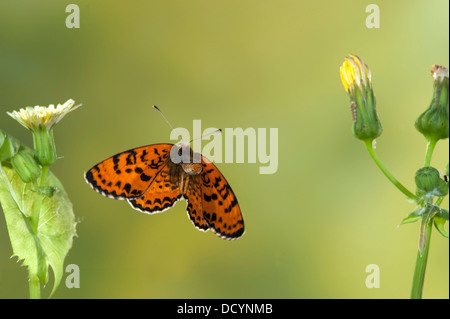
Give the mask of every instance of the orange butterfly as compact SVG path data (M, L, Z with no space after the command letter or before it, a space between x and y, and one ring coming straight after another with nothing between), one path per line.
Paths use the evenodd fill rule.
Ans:
M94 190L107 197L122 200L127 200L134 209L147 213L153 213L162 212L172 207L179 200L184 198L187 202L187 215L198 230L206 231L211 228L219 237L230 240L240 238L244 232L244 223L240 208L236 197L225 178L213 163L202 155L193 152L188 143L182 144L156 144L135 148L115 155L92 167L85 175L86 181ZM171 151L177 154L189 154L190 159L175 163L171 157ZM199 163L194 163L193 158L201 158ZM155 109L159 110L155 105Z

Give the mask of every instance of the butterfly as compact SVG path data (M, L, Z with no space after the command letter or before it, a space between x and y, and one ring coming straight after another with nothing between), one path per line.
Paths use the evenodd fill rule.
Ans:
M173 144L164 143L144 146L125 151L108 158L94 166L85 173L85 180L94 190L107 197L120 200L127 200L134 209L142 212L151 214L165 211L174 206L177 201L184 199L188 202L186 208L189 218L197 229L204 231L211 230L221 238L231 240L241 237L244 232L244 222L239 204L233 191L225 178L214 164L201 154L193 152L188 143Z

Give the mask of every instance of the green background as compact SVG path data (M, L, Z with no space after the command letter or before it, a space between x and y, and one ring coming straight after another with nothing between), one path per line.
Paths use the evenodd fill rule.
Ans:
M240 0L192 1L34 1L0 0L0 128L32 146L31 134L5 113L22 107L62 103L71 98L84 106L65 117L54 130L59 159L51 169L61 180L72 201L79 222L72 249L66 259L66 264L77 264L80 269L80 288L67 289L63 281L54 296L58 298L409 298L416 256L419 223L396 227L414 207L379 171L360 142L351 134L351 117L348 98L340 80L339 68L348 53L358 54L371 67L378 112L385 132L377 141L377 152L386 166L409 189L414 191L414 172L423 165L426 141L414 128L414 120L430 104L433 84L429 71L433 63L449 66L449 1L376 1L380 8L380 29L368 29L365 25L367 5L374 1L244 1ZM151 109L152 104L158 105L173 124L192 130L193 119L201 119L203 128L278 128L278 171L272 175L259 175L259 164L217 164L238 197L246 225L246 233L240 240L230 242L196 230L186 216L185 203L181 202L167 212L150 216L134 210L125 202L102 197L85 183L83 173L98 162L121 151L148 144L169 142L170 129L157 112ZM0 298L28 298L27 272L12 254L3 214L0 214ZM449 241L433 229L424 294L425 298L449 298ZM66 29L66 6L69 2L79 4L81 16L81 29ZM431 164L442 170L449 159L447 140L438 144ZM368 289L365 284L369 263L380 267L380 289ZM51 280L42 295L47 296L52 286Z

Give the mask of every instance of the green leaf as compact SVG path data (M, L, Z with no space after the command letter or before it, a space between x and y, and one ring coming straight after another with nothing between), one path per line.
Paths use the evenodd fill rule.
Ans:
M18 256L20 260L24 260L24 265L28 266L28 270L30 274L38 276L41 281L47 283L46 257L38 239L31 229L29 217L24 213L30 210L31 206L15 193L19 190L18 181L22 182L17 174L16 178L17 182L15 183L9 178L16 174L13 170L0 166L0 201L4 212L13 250L14 255ZM26 194L25 187L22 188Z
M405 218L401 221L400 225L408 223L412 223L417 221L420 220L422 215L427 209L426 207L420 207L412 212Z
M440 208L440 212L434 217L434 224L435 226L438 230L444 237L449 238L449 235L448 230L445 229L445 224L448 222L449 218L449 213L447 210Z
M50 197L45 196L45 192L39 192L32 183L24 183L12 168L0 165L0 202L2 206L13 251L13 255L17 256L28 268L30 276L37 276L42 283L46 284L48 280L48 267L51 266L55 277L54 284L51 294L52 295L60 283L64 271L63 267L64 259L71 247L73 238L76 234L76 223L71 203L59 180L49 170L41 183L42 187L54 187L57 191ZM38 222L35 226L32 219L34 207L39 208ZM37 203L41 204L35 207Z
M442 208L440 208L440 210L438 214L438 216L439 216L447 221L449 220L449 212L446 210Z

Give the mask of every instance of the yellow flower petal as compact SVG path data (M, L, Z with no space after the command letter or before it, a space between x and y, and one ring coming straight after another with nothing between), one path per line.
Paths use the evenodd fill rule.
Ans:
M342 67L341 65L340 70L341 79L345 89L346 89L348 92L350 88L349 83L349 82L345 73L343 65Z
M366 86L371 84L371 76L369 67L356 55L349 55L344 62L340 69L341 77L343 84L345 89L350 93L351 87L354 85L359 87Z

